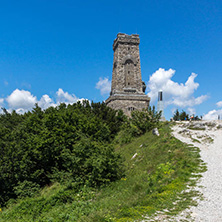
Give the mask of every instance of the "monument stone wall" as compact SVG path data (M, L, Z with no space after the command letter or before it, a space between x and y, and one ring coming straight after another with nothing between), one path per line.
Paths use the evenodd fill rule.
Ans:
M114 41L113 45L114 55L113 63L112 82L110 97L106 100L106 104L112 108L117 110L122 109L126 115L130 115L131 111L136 110L140 110L148 108L150 99L145 93L145 85L142 81L141 72L140 62L139 45L140 42L139 35L135 34L130 35L119 33Z

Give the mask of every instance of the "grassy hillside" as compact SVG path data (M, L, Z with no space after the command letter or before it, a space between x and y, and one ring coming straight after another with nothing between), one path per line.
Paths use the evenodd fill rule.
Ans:
M198 173L204 171L205 167L200 159L198 148L186 145L171 136L169 125L166 124L160 128L160 136L158 137L149 132L139 137L134 139L129 143L124 145L116 144L115 146L116 152L120 153L124 159L125 176L109 185L98 188L89 188L86 183L83 187L76 182L68 180L60 183L56 182L42 189L32 197L23 198L9 201L8 205L0 213L0 221L20 222L39 221L51 221L55 222L68 221L93 221L97 222L102 221L115 221L119 222L140 220L145 216L151 217L157 211L167 210L166 214L173 215L194 203L191 198L199 193L192 191L183 191L189 186L195 185Z

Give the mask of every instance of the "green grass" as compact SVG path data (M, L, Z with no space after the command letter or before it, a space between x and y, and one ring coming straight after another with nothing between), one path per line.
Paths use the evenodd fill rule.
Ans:
M193 130L204 130L202 131L206 130L206 128L196 127L188 127L188 129Z
M203 172L206 168L200 158L199 149L183 143L171 136L169 125L165 124L159 131L161 136L155 136L150 132L140 137L133 139L131 143L124 145L116 144L116 151L120 153L124 157L125 175L121 180L112 183L108 186L97 189L93 189L85 186L78 190L76 184L72 182L68 182L62 185L57 183L43 189L37 196L31 198L19 199L16 203L12 203L0 213L0 221L20 222L39 221L43 222L48 221L58 222L63 221L73 221L88 222L86 221L103 222L122 222L139 220L146 216L152 217L156 211L169 210L164 214L171 215L175 215L189 206L195 204L192 198L201 194L191 189L187 190L187 186L195 186L196 182L200 176L199 172ZM132 157L136 153L138 154L133 160Z
M204 143L213 143L214 141L214 139L212 137L208 136L202 140Z
M192 142L201 143L200 140L196 139L192 137L191 138Z

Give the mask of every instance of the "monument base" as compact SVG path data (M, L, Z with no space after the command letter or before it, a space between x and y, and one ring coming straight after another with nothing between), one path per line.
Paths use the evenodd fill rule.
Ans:
M122 94L113 94L115 95L111 95L105 102L107 105L108 106L116 110L122 110L126 116L131 116L131 112L134 110L140 110L147 109L149 105L150 99L147 95L143 94L132 95Z

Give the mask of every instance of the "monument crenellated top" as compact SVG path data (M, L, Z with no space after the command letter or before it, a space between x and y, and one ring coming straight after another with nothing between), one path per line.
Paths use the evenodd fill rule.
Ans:
M140 41L139 35L137 34L133 34L129 35L124 33L118 33L117 36L118 37L114 40L113 47L114 52L115 50L119 43L120 44L134 44L139 45Z

